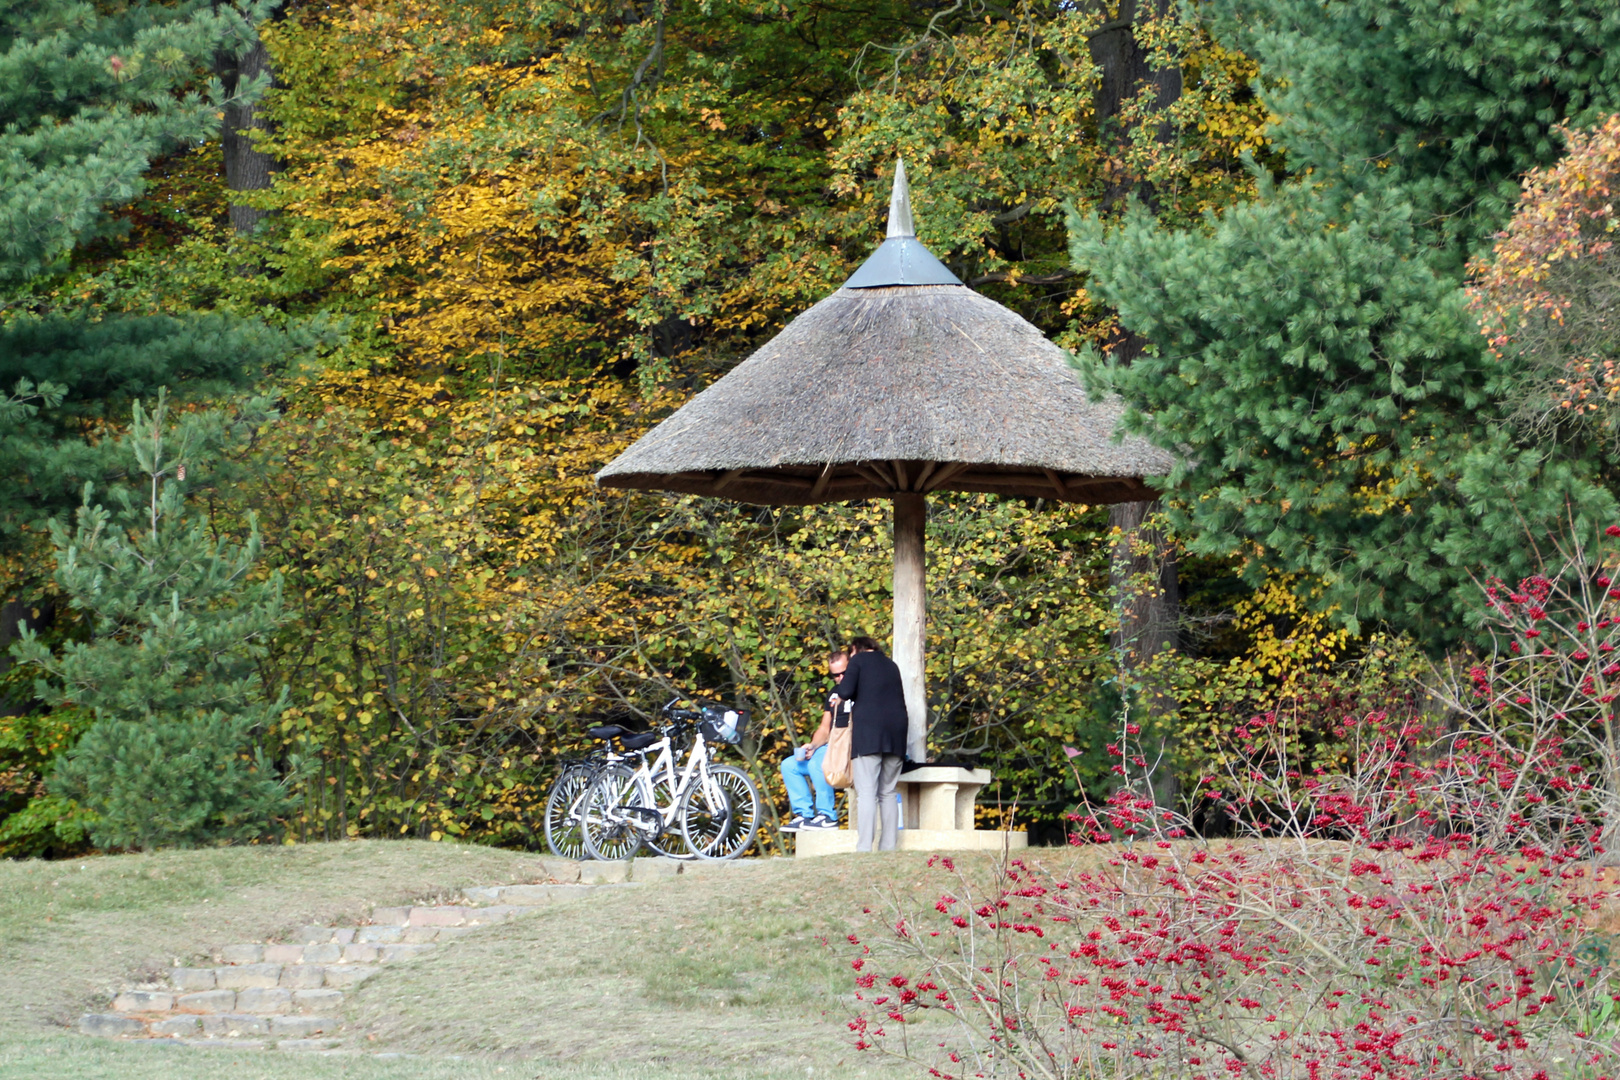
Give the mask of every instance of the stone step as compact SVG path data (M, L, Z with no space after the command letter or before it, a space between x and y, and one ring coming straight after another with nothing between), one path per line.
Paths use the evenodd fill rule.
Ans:
M509 907L519 910L547 905L555 902L582 899L597 891L601 886L574 884L526 884L519 885L465 888L462 892L463 898L474 907L468 908L482 916L484 912L494 911Z
M300 1039L296 1038L266 1040L262 1039L245 1039L211 1038L195 1039L181 1038L172 1040L173 1044L200 1049L239 1050L264 1050L273 1049L292 1052L304 1050L331 1050L341 1046L341 1040L317 1037Z
M630 866L631 879L595 884L571 883L547 883L465 888L461 891L463 898L483 918L483 912L498 910L493 904L529 908L560 901L583 899L598 890L639 886L652 881L668 880L696 869L692 863L661 857L651 859L637 859L628 864L599 864L606 866Z
M168 987L127 989L114 997L110 1013L87 1014L78 1023L82 1033L103 1036L211 1041L264 1036L280 1045L282 1040L303 1040L336 1029L345 990L360 984L384 963L412 959L483 924L503 921L517 910L489 910L466 926L307 928L304 937L324 937L329 940L295 944L251 943L226 946L216 952L217 967L171 968ZM468 922L465 908L423 907L418 922ZM357 940L376 930L383 941Z
M436 942L450 941L478 927L457 927L453 928L433 928L433 933L417 935L384 935L388 940L345 944L285 945L268 945L252 955L263 958L222 963L213 968L176 968L189 972L213 971L217 980L227 972L266 971L271 968L379 963L386 957L409 958L431 950ZM382 929L402 930L407 928L391 927Z
M502 923L561 901L581 899L602 888L626 888L689 873L694 863L660 857L619 862L544 861L539 883L464 889L461 903L376 908L366 926L304 926L290 942L247 943L224 946L213 955L214 966L173 968L167 985L149 984L123 991L114 998L109 1012L87 1014L79 1020L79 1030L88 1035L172 1040L181 1044L239 1048L274 1046L284 1049L317 1049L335 1045L336 1040L319 1038L339 1029L343 991L358 985L384 964L412 959L482 927Z
M610 884L628 880L627 871L629 863L587 860L575 861L547 857L541 861L539 870L534 876L542 882L565 884ZM650 859L633 861L658 861Z
M176 991L192 992L219 989L239 989L257 986L278 986L289 989L350 988L376 972L381 952L370 962L359 961L329 965L306 963L277 965L269 964L230 966L215 968L173 968L170 974L170 985ZM271 969L277 972L274 981L268 981Z
M126 1013L91 1014L81 1017L78 1026L81 1033L96 1036L134 1038L229 1039L258 1036L275 1038L302 1039L321 1034L336 1032L342 1025L336 1016L307 1014L293 1015L282 1013L217 1012L200 1015L134 1015Z
M594 861L572 862L548 859L543 862L543 872L535 876L545 879L535 884L600 886L634 882L639 883L668 879L701 868L720 864L660 856L646 856L624 861Z
M296 942L228 946L217 951L213 958L222 965L375 962L356 958L371 955L366 950L388 944L423 944L453 940L478 927L507 921L523 911L515 908L483 909L474 917L444 913L449 911L464 912L471 909L378 909L382 917L391 920L399 918L398 911L405 911L406 922L343 928L304 926L295 933ZM440 914L419 914L419 925L409 924L410 913L419 912ZM341 932L344 940L330 940ZM429 925L430 920L445 925Z
M113 1013L167 1014L176 1013L197 1015L247 1013L265 1015L304 1013L323 1013L341 1006L344 996L341 990L330 988L291 989L274 985L232 989L217 989L178 994L159 991L126 991L117 995L112 1002Z

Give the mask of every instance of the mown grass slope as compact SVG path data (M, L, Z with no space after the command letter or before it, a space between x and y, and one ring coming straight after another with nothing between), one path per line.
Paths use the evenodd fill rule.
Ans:
M109 993L122 984L207 955L214 946L281 936L306 923L363 918L372 907L444 899L466 885L541 881L544 862L535 856L470 846L402 841L223 849L0 865L0 1076L144 1078L229 1073L233 1079L349 1077L554 1077L558 1080L622 1080L904 1075L912 1071L853 1050L846 1025L852 1005L847 934L870 924L864 909L891 890L909 891L928 876L923 855L901 854L808 860L767 859L703 868L670 881L596 892L507 924L485 928L419 961L389 966L352 995L345 1012L351 1031L344 1057L132 1045L81 1038L71 1028L80 1013L104 1007Z

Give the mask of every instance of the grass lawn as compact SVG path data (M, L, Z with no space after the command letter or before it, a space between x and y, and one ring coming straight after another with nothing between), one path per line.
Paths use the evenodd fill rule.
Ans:
M750 1066L656 1064L645 1060L621 1064L599 1061L561 1063L457 1057L417 1057L359 1053L319 1054L189 1048L164 1044L141 1046L65 1035L0 1042L0 1077L87 1080L174 1080L193 1077L217 1078L222 1074L232 1080L802 1080L819 1075L833 1077L878 1075L869 1068L810 1073L803 1067L765 1068Z
M844 936L866 924L861 909L888 888L906 889L926 877L925 856L905 853L806 860L748 860L634 888L602 890L513 922L484 929L417 961L389 966L349 996L345 1016L352 1032L342 1056L212 1050L91 1040L70 1030L80 1013L105 1007L108 992L129 981L205 955L215 946L278 936L306 923L364 917L371 907L445 898L464 885L537 881L543 863L535 856L462 845L401 841L223 849L0 865L0 1077L151 1078L211 1074L227 1068L231 1079L546 1077L561 1080L713 1080L911 1075L913 1071L852 1050L846 1026L852 993Z

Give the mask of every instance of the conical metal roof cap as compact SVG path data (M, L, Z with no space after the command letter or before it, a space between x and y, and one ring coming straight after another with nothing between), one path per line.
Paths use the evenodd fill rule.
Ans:
M855 289L911 285L962 285L961 281L916 239L907 180L903 160L898 160L895 172L885 241L845 283L843 287Z
M916 236L910 202L909 189L903 159L898 159L892 188L886 235L887 238L912 238Z

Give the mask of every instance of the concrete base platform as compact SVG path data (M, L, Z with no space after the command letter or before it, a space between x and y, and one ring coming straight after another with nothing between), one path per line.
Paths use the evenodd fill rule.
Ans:
M899 831L899 849L909 851L979 851L1020 850L1028 847L1027 833L1023 831L979 830L932 830L907 828ZM857 836L853 829L819 829L802 831L796 834L796 857L812 857L855 852Z

